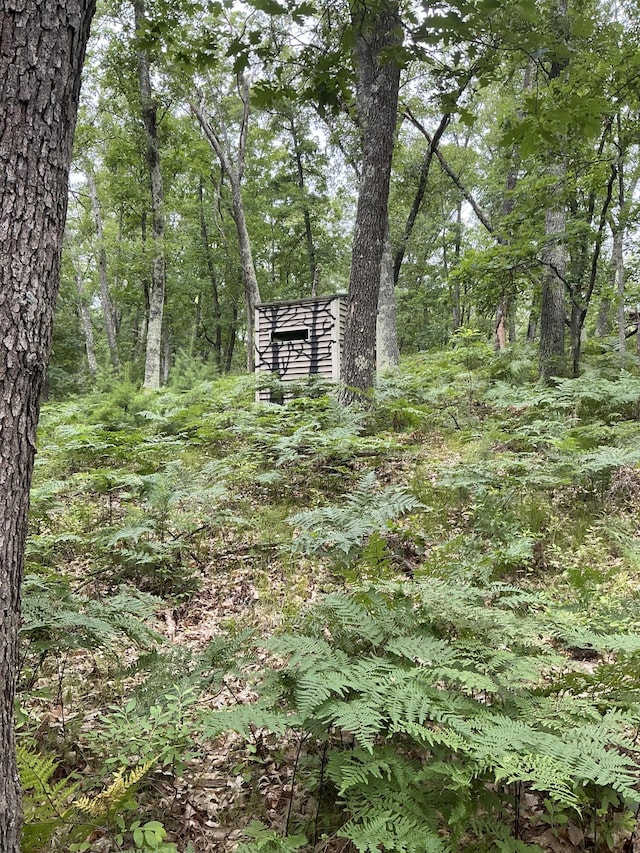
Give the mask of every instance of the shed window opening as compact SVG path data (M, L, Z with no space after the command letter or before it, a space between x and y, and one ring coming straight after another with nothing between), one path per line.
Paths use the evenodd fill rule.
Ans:
M307 341L309 338L309 328L297 328L295 329L280 329L272 331L271 336L271 341L274 343L278 343L302 341Z

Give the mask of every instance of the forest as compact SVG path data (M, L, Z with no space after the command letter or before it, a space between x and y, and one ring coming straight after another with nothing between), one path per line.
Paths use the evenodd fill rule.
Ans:
M27 83L33 66L55 87L67 60L27 61L22 85L11 85L24 36L5 36L14 5L3 0L0 43L17 45L0 101L0 635L0 853L575 853L640 852L640 256L636 249L640 209L640 16L636 0L458 0L431 4L393 0L212 0L104 0L43 0L43 10L62 9L61 31L82 32L63 97ZM308 376L292 381L256 369L256 322L261 304L345 294L346 316L339 377ZM57 173L48 127L60 128L58 189L34 189L10 155L9 123L31 102L42 108L42 126L27 109L36 174ZM55 28L46 16L23 31L44 43Z

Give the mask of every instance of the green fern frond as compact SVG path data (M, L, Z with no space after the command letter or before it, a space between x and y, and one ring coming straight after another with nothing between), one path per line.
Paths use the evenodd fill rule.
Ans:
M73 799L78 784L65 777L54 783L53 776L59 763L51 756L43 754L30 745L18 744L16 751L17 762L23 793L23 822L21 849L24 853L37 853L45 847L57 830L67 822L73 809Z
M386 717L384 713L376 708L366 699L358 699L347 702L334 701L326 704L319 712L319 717L331 726L336 727L352 734L365 749L372 751L377 737L386 728Z
M574 806L578 804L578 798L572 786L573 778L565 763L549 756L529 753L505 753L497 757L494 769L496 781L504 780L508 783L515 782L526 782L535 790L546 792L554 799L561 803Z

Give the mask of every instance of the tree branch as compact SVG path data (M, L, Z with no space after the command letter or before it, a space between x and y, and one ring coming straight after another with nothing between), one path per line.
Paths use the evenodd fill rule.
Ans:
M464 185L459 177L448 163L436 145L434 145L434 139L417 119L413 115L410 109L406 107L405 115L408 119L420 132L426 139L438 160L443 171L448 175L470 205L478 219L488 232L497 237L495 230L488 216L480 207L473 196Z

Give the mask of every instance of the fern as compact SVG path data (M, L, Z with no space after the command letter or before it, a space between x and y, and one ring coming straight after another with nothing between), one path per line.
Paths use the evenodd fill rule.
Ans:
M109 786L97 794L76 799L74 804L76 809L95 821L99 820L110 814L117 814L131 797L131 793L134 789L147 774L155 763L155 759L150 759L132 769L121 767L115 772L113 780Z
M16 752L17 763L23 792L23 826L21 850L25 853L36 853L44 848L57 830L67 822L73 810L72 806L73 798L78 785L65 777L57 781L53 779L58 763L52 756L42 754L32 745L19 743Z
M394 486L378 489L374 472L368 472L358 483L353 493L347 495L342 503L299 513L290 518L289 522L296 530L292 546L292 550L309 554L326 554L337 560L351 561L364 542L372 533L385 531L391 521L419 507L419 502L403 488Z
M295 634L276 637L266 644L281 662L263 685L277 707L292 715L291 725L302 725L322 738L331 731L354 742L354 749L346 752L337 746L330 754L328 771L348 818L340 832L360 850L454 850L463 832L486 832L488 815L502 812L501 785L519 782L565 808L581 808L585 785L633 800L640 769L630 731L640 717L640 708L618 702L607 664L603 673L602 691L583 673L565 674L570 659L559 638L572 636L559 612L549 609L542 596L498 584L477 588L428 579L410 584L389 581L356 589L349 595L331 594L312 607ZM636 648L637 638L631 635L599 635L597 642L610 649ZM629 663L623 683L627 685L633 667ZM593 684L593 701L584 693Z

